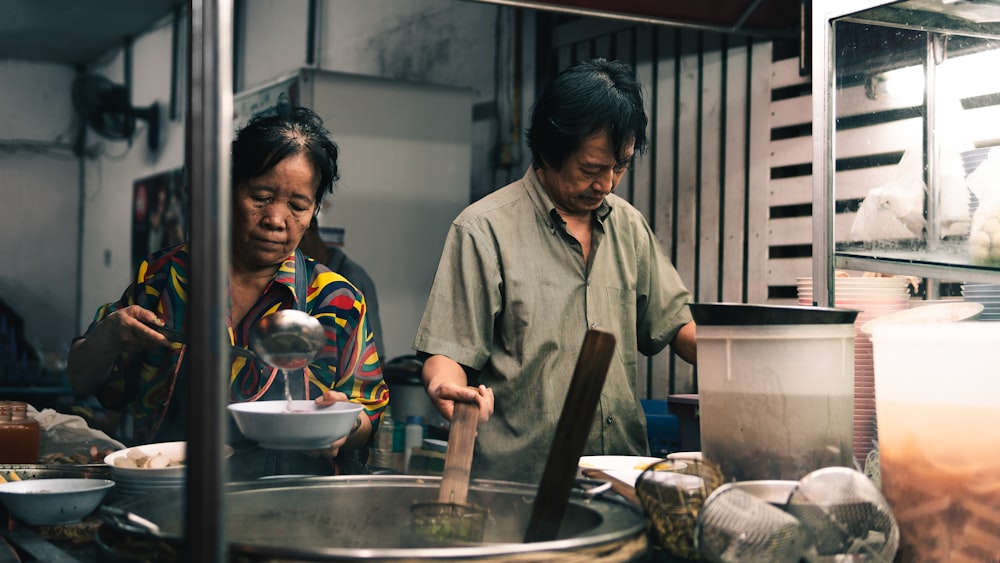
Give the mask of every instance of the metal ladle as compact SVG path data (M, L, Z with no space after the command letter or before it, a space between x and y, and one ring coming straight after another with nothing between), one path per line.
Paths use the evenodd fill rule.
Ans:
M268 365L283 370L297 370L306 367L322 348L326 340L325 332L318 319L304 312L294 309L282 309L261 319L250 331L250 348Z

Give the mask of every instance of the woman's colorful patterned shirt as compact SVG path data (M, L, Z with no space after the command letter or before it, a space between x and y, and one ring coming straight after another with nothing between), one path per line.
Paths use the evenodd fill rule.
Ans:
M368 325L363 295L343 277L310 259L305 259L306 271L309 281L304 310L319 320L326 331L327 343L305 371L307 377L306 398L314 398L331 389L345 393L354 402L362 404L375 429L388 401L388 389L383 380L374 337ZM171 348L119 354L108 380L96 394L102 404L111 409L128 409L134 417L137 435L150 439L171 405L184 404L183 388L195 381L183 357L186 344L176 341ZM119 301L100 306L87 333L91 332L96 324L112 312L136 304L156 312L169 328L187 333L190 261L188 244L182 244L152 253L139 266L136 277ZM231 402L256 401L272 385L284 385L281 374L248 354L250 329L262 318L280 309L297 308L297 300L304 297L295 295L295 254L286 259L262 296L235 328L227 321L230 340L234 350L229 389Z

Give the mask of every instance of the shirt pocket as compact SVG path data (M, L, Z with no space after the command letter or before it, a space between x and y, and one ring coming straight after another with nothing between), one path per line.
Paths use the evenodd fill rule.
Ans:
M634 374L637 368L636 349L636 291L629 289L610 287L606 287L607 301L607 310L602 312L601 319L596 320L599 327L603 327L616 333L618 359L625 368L625 374Z

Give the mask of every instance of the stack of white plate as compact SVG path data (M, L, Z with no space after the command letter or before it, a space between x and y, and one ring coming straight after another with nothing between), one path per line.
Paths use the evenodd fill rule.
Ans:
M116 494L123 496L132 496L163 491L175 490L183 488L185 481L184 477L147 477L135 478L122 475L118 475L113 478L116 484L115 490Z
M964 301L981 303L984 307L979 319L981 321L1000 321L1000 285L996 284L964 283L961 287Z
M185 480L186 441L148 444L128 448L111 453L104 460L111 470L111 478L116 482L115 493L120 496L130 496L183 488ZM135 464L143 465L143 461L158 455L164 456L170 463L165 467L134 467ZM131 460L132 464L125 461Z
M114 452L105 457L104 462L110 467L112 480L116 483L114 490L115 496L132 496L181 489L185 484L186 442L178 441L141 445ZM144 460L158 455L164 456L168 463L166 467L135 467L133 463L123 462L128 458L142 466ZM233 448L227 445L225 454L227 458L233 454Z
M876 430L875 390L872 343L869 335L860 330L863 325L874 318L907 309L911 298L909 279L898 277L836 277L834 290L836 307L860 311L855 321L854 374L854 411L852 448L855 458L862 467L868 454L875 446ZM798 301L803 305L812 305L812 277L797 278Z

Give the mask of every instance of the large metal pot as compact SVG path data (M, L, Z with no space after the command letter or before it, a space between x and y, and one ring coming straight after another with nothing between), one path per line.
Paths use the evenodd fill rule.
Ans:
M606 562L635 561L647 554L646 520L639 508L614 498L586 498L581 492L571 500L556 541L522 543L534 499L535 487L508 482L475 481L470 485L469 502L488 508L490 512L483 543L450 547L409 547L408 533L412 503L436 500L441 478L405 475L377 475L271 479L230 484L225 494L229 548L234 560L333 561L465 560L490 561L559 561L582 556ZM114 506L157 524L159 532L149 532L118 519L109 520L100 531L97 540L107 555L117 561L148 560L150 552L162 554L160 561L179 561L183 554L183 496L157 494L119 501Z

